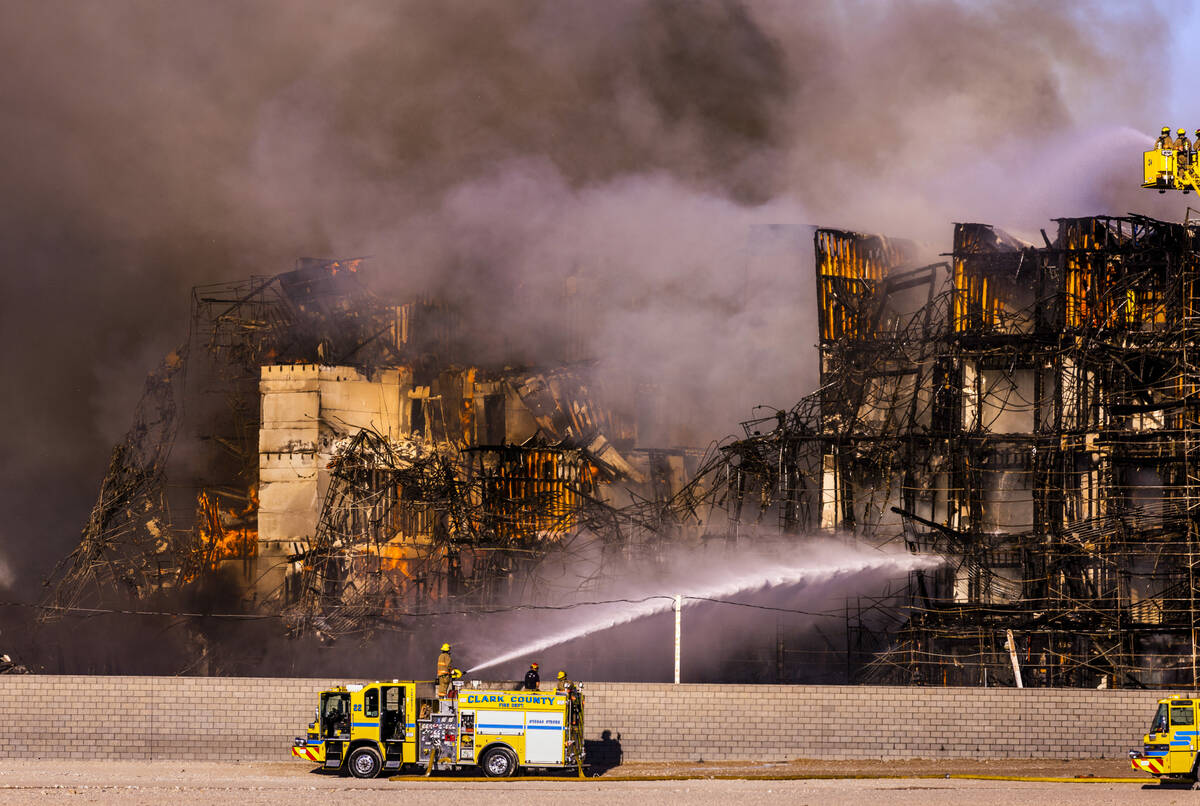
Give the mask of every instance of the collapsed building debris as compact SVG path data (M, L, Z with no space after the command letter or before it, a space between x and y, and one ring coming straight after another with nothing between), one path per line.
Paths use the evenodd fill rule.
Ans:
M0 674L31 674L32 670L21 664L14 662L10 656L6 654L0 654Z
M194 554L170 539L170 511L164 488L166 465L178 424L179 383L185 352L172 352L148 378L143 395L135 411L134 422L121 443L115 446L96 502L82 531L79 545L57 567L53 576L57 580L48 602L48 613L75 606L86 598L101 596L115 589L136 596L178 585L182 577L194 571L189 566Z
M134 426L117 452L80 545L50 579L49 615L123 594L138 601L224 575L242 592L237 608L281 615L292 634L363 635L404 615L448 607L483 607L512 599L535 601L549 594L535 571L540 560L584 540L619 554L640 551L671 534L662 512L699 461L699 452L681 448L648 450L637 445L637 424L601 401L586 362L545 367L475 366L457 334L457 312L439 302L400 303L377 296L363 278L361 261L302 260L289 273L194 289L190 346L151 377ZM186 395L191 411L180 437L190 448L167 467L179 421L175 395Z

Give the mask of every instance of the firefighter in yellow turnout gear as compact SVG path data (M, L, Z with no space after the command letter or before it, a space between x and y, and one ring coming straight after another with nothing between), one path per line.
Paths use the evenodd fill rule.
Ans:
M574 682L569 678L564 670L560 670L557 674L556 687L555 691L556 695L565 696L570 704L568 709L570 724L574 727L580 711L581 699L581 692Z
M449 643L444 643L441 648L441 653L438 658L437 663L437 673L436 677L437 687L437 692L440 697L450 697L452 686L452 666L451 647Z
M1178 169L1185 169L1191 164L1192 146L1187 137L1185 129L1179 128L1177 131L1177 137L1172 145L1176 153L1176 163Z
M1170 190L1177 190L1186 193L1195 191L1200 195L1200 146L1188 140L1186 129L1178 128L1176 137L1172 140L1170 127L1164 127L1151 150L1143 152L1143 188L1154 189L1163 194Z

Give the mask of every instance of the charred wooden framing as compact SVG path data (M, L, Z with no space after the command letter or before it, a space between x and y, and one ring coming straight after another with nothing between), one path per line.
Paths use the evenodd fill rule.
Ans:
M382 301L363 283L357 262L302 261L292 273L195 290L191 344L152 376L130 432L116 452L79 546L53 578L48 604L65 609L121 591L139 599L196 582L220 569L241 568L252 608L278 613L295 632L357 635L445 605L486 608L498 602L537 600L537 563L585 538L606 551L651 562L666 541L720 539L734 547L767 531L793 535L797 552L811 535L831 533L943 555L948 562L935 572L916 572L896 595L846 603L846 674L860 681L935 684L1012 684L1015 653L1026 685L1197 687L1197 562L1200 503L1200 228L1131 216L1059 219L1055 236L1033 246L983 224L958 224L948 261L925 264L909 242L825 228L814 235L821 386L794 407L743 423L745 435L708 453L637 446L636 428L597 402L579 365L534 369L473 367L464 361L452 305ZM276 394L318 395L326 384L386 385L401 403L378 429L342 419L339 407L264 422ZM198 441L209 453L206 472L166 479L184 381L216 401ZM304 471L321 503L308 527L282 528L279 479Z
M1200 355L1197 228L1131 216L1059 219L1057 238L1033 247L981 223L956 225L950 265L914 266L910 246L876 236L822 229L815 234L821 363L821 388L790 411L746 423L746 438L723 447L732 500L732 527L769 520L785 531L840 530L880 543L904 539L913 550L938 552L949 560L941 570L912 576L901 626L881 639L885 651L860 659L857 677L867 681L974 685L1013 680L1005 633L1012 629L1026 685L1197 686L1197 529L1200 512ZM851 648L861 642L848 607L847 624Z
M54 572L45 606L48 614L119 600L168 602L169 592L232 575L244 596L222 608L280 615L291 632L335 637L402 625L404 615L538 600L538 564L551 554L568 555L583 542L604 554L638 552L670 535L669 502L700 458L696 451L639 449L635 425L616 415L594 395L586 362L537 368L471 366L453 305L442 301L400 302L378 296L363 276L361 261L300 260L288 273L193 289L190 343L151 377L130 432L118 448L79 546ZM185 458L171 462L175 442L186 442ZM386 399L373 409L364 397Z

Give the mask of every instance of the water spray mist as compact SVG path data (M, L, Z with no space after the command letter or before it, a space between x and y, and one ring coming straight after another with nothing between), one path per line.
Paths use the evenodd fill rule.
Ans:
M577 624L522 645L467 669L471 673L490 668L601 631L673 609L678 595L682 606L751 592L828 580L839 576L850 577L867 572L900 574L915 570L936 567L942 560L933 557L896 552L886 552L859 546L847 547L839 544L833 549L823 544L812 544L791 548L790 554L803 550L810 558L780 562L777 557L759 556L723 564L718 579L713 581L698 579L656 583L669 589L674 588L682 593L654 593L629 601L580 606L595 608L595 612Z

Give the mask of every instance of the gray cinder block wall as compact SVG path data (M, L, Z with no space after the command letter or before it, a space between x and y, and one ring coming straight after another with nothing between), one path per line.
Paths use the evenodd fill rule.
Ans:
M619 736L625 761L692 760L885 759L942 758L1121 758L1140 743L1154 713L1156 699L1181 692L1111 690L742 685L648 685L597 683L588 686L588 737L606 729Z
M1117 690L944 688L586 683L588 750L597 761L729 760L971 758L1118 758L1139 744L1153 714L1155 700L1168 692ZM0 734L0 758L279 760L289 759L291 742L312 718L317 692L335 682L323 679L0 675L0 704L7 726Z

